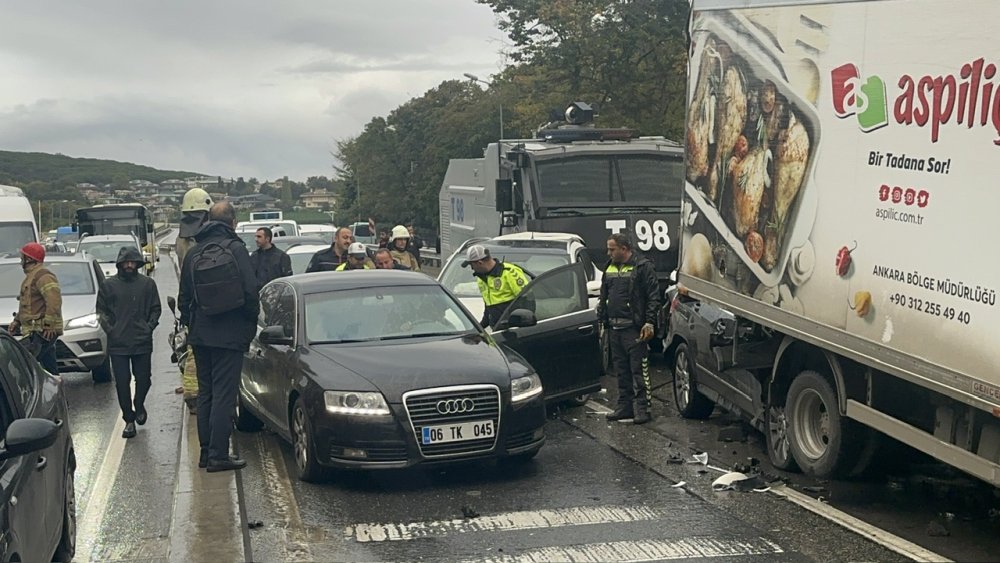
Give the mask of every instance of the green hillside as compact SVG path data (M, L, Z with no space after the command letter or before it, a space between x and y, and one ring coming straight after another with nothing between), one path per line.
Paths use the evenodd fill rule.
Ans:
M32 182L42 182L55 186L70 185L82 182L87 182L99 185L115 182L143 179L158 183L165 180L203 175L195 172L159 170L152 167L117 161L88 158L75 158L57 154L0 151L0 184L28 185Z

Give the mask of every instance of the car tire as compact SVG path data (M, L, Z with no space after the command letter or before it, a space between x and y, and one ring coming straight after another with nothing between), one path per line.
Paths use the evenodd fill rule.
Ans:
M246 407L241 397L238 396L236 415L236 429L242 432L252 433L262 430L264 426L263 422L248 409Z
M790 441L788 430L788 422L784 406L770 405L767 410L765 433L767 453L770 463L777 469L793 472L798 472L799 468L791 452Z
M92 376L93 383L106 383L112 381L112 374L110 362L110 357L106 357L104 362L100 365L91 370Z
M75 481L75 459L71 457L65 478L63 525L59 543L53 556L53 561L70 561L74 557L76 550L77 517L76 510Z
M316 459L316 452L311 420L309 418L302 398L298 397L292 410L290 424L294 455L299 479L306 482L316 482L322 479L325 472Z
M790 384L786 401L786 415L788 419L789 442L792 454L798 466L808 475L825 478L847 475L858 465L861 451L867 442L863 435L864 427L840 414L836 391L829 379L814 371L807 370L800 373Z
M693 362L689 356L689 348L684 342L677 346L674 355L674 364L672 384L675 404L681 417L689 419L706 419L712 414L715 404L699 392L693 368Z

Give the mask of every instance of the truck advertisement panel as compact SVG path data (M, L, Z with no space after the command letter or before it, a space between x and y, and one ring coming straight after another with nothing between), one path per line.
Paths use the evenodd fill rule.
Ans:
M881 346L970 377L970 392L1000 405L1000 310L996 301L1000 278L996 257L1000 237L1000 195L995 174L1000 148L1000 61L989 22L1000 18L1000 3L989 0L956 3L933 0L884 0L699 11L696 3L692 19L686 143L687 156L681 272Z

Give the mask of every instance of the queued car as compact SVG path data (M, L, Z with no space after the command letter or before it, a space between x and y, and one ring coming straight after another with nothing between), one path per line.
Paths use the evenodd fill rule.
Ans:
M299 224L299 234L302 236L316 237L321 239L328 245L332 244L337 230L337 227L331 224Z
M70 561L76 552L76 510L75 481L76 459L69 425L67 402L60 378L45 371L29 353L4 331L0 331L0 459L0 545L0 557L4 561Z
M300 235L298 236L288 236L272 239L272 244L281 250L286 252L290 249L302 245L322 245L328 248L331 244L316 236L306 236Z
M121 247L131 246L137 249L144 256L148 256L143 251L140 241L136 236L128 234L113 234L111 235L84 235L80 240L76 249L76 253L86 252L99 262L105 277L109 277L117 274L116 261ZM147 267L139 271L149 272L149 263Z
M100 264L87 252L71 254L47 254L44 265L58 278L62 297L62 314L64 321L64 332L56 342L57 361L60 372L80 372L91 371L94 382L109 382L112 376L107 348L107 337L99 323L96 308L97 292L105 277ZM0 259L0 314L4 315L2 326L6 329L18 308L18 293L24 276L19 257L10 255Z
M317 480L327 468L394 468L480 459L531 459L544 444L546 384L570 393L598 387L599 372L591 378L592 367L598 364L594 323L572 328L564 322L576 310L586 311L585 275L581 265L570 265L537 277L507 309L493 333L487 333L453 295L436 281L420 273L378 270L304 274L274 280L262 289L258 331L245 358L239 393L237 427L248 432L266 425L293 444L300 479ZM595 341L593 356L581 340ZM546 383L542 370L557 374Z
M481 318L485 307L471 269L461 267L469 247L478 244L487 248L492 256L499 260L516 264L533 276L537 276L555 268L573 263L583 263L586 272L587 290L591 298L591 305L595 306L603 272L595 266L581 237L573 234L528 231L500 236L488 239L474 238L463 243L446 261L438 276L438 280L461 301L477 318Z
M317 252L328 249L331 245L323 243L324 244L298 244L287 249L286 252L290 258L293 274L300 274L305 272L314 254Z

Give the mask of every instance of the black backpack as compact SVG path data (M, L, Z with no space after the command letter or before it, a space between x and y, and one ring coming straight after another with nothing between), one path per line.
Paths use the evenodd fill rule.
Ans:
M191 260L191 271L195 300L201 312L207 315L216 315L240 308L245 304L241 273L234 255L229 247L234 241L227 241L226 243L208 242L198 245Z

